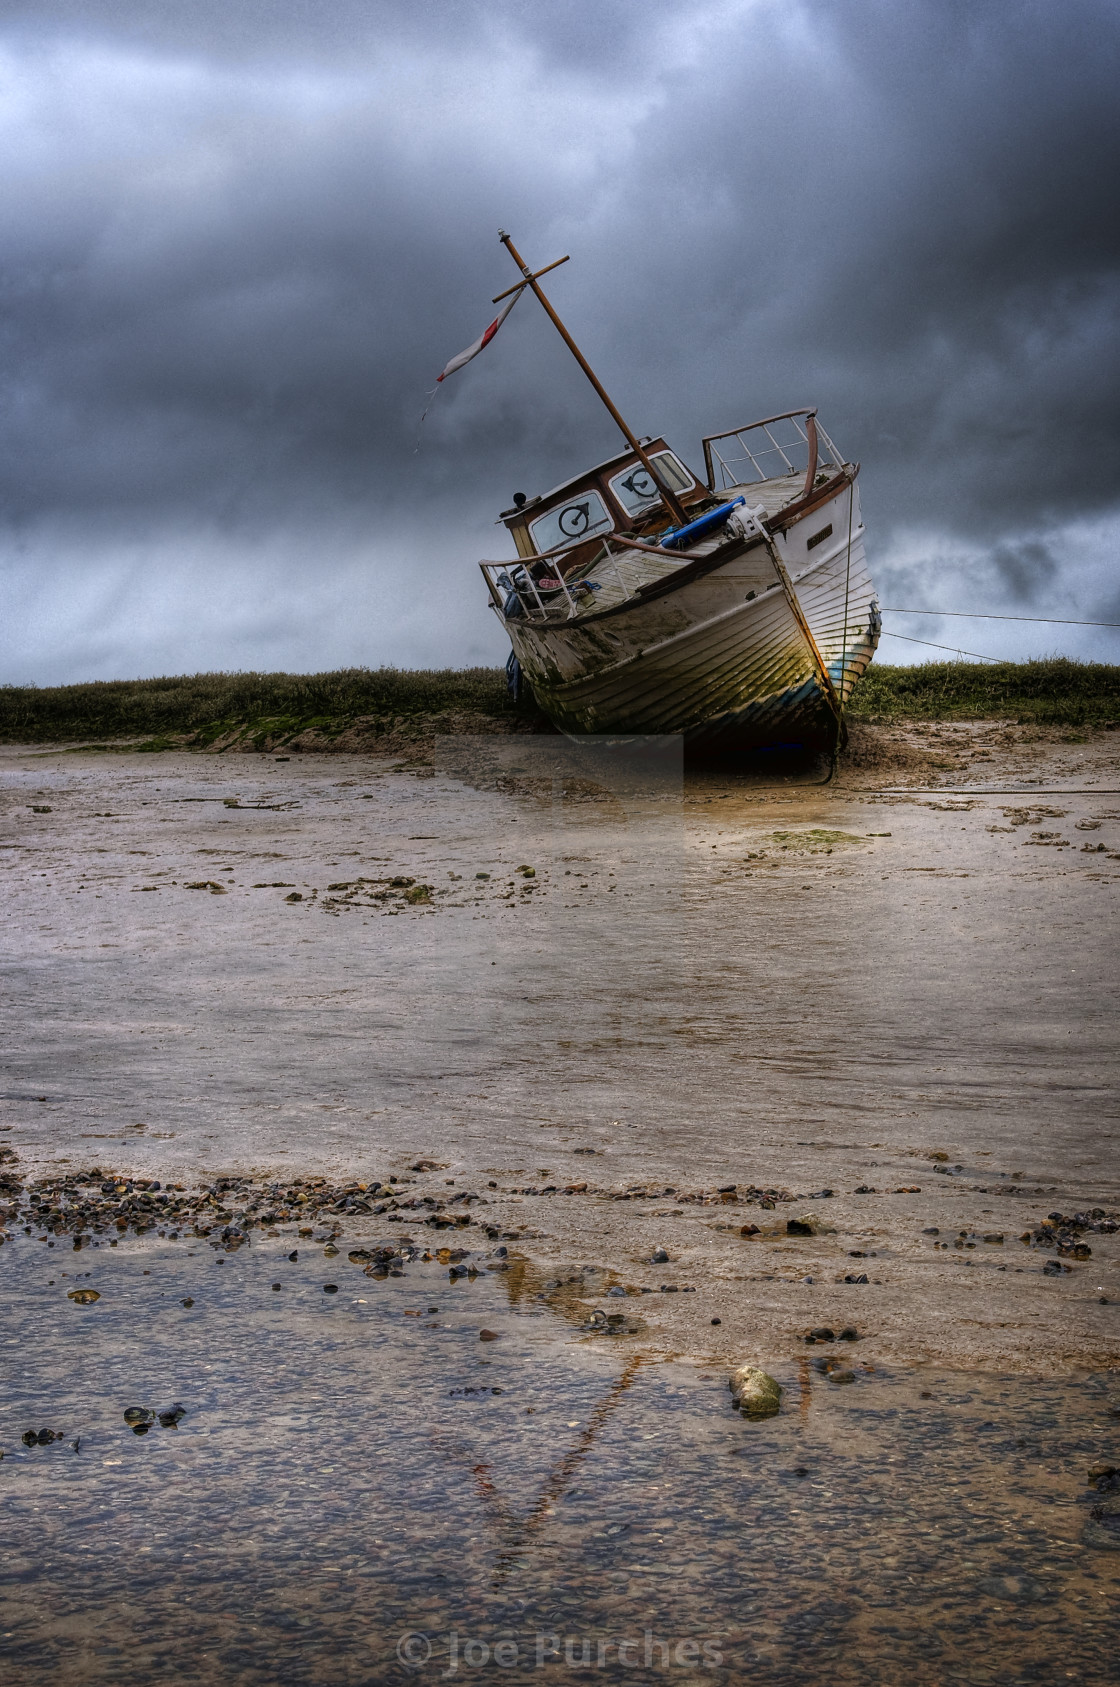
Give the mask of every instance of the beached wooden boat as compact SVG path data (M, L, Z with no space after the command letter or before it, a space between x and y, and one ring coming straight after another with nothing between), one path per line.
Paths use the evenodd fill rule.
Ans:
M627 427L507 237L502 236L536 292L624 433L627 449L539 497L518 496L501 517L515 542L517 561L481 563L493 606L512 642L511 678L528 683L541 708L558 727L571 734L683 734L689 747L717 752L779 748L832 749L842 740L844 703L876 651L880 615L867 565L857 483L859 465L844 460L809 408L796 410L705 437L703 480L660 438L637 439Z

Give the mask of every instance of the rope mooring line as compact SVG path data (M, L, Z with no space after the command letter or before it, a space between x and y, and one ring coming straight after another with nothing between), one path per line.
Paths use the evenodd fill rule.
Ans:
M922 640L892 632L884 628L880 635L927 647L951 652L961 656L969 656L982 661L1001 663L1007 659L966 651L959 647L945 645L926 640Z
M1104 628L1120 629L1120 623L1109 623L1098 621L1033 616L1001 615L981 612L951 611L932 609L915 609L885 608L881 612L913 615L1025 622L1035 624L1075 625Z

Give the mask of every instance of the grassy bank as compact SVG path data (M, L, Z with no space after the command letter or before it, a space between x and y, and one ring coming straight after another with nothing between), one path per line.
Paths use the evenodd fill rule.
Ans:
M1010 719L1022 724L1087 725L1120 722L1120 666L1060 658L1019 663L932 662L908 667L874 663L852 697L852 717L873 722L906 719Z
M0 742L36 742L145 737L158 741L185 733L202 746L242 726L274 737L314 729L332 736L359 719L383 724L385 729L452 713L510 718L516 711L507 694L504 670L487 668L406 671L386 669L350 669L316 674L212 673L131 681L92 682L62 687L0 687Z
M0 687L0 742L55 742L144 738L155 748L186 735L201 747L239 728L276 739L311 729L332 737L360 720L385 733L458 715L511 721L520 713L532 717L531 704L520 711L509 701L502 669L412 670L345 670L311 675L240 673L215 673L132 681L93 682L61 687ZM907 668L875 663L853 696L852 717L872 722L904 719L999 718L1056 725L1090 725L1120 721L1120 667L1060 659L1017 664L931 663Z

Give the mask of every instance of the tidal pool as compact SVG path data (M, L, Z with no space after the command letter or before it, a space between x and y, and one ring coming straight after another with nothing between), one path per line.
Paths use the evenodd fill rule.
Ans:
M25 1684L333 1683L427 1680L945 1683L1113 1682L1120 1553L1085 1544L1092 1511L1108 1501L1085 1478L1120 1441L1116 1376L1037 1381L947 1371L886 1371L847 1346L854 1382L831 1383L807 1355L778 1368L785 1395L779 1417L751 1424L731 1410L726 1370L645 1358L640 1337L599 1338L514 1292L520 1261L476 1252L477 1276L450 1281L446 1264L414 1262L385 1280L288 1234L225 1254L193 1239L51 1249L19 1235L0 1251L4 1376L0 1421L3 1546L0 1561L0 1640L7 1678ZM131 1431L125 1410L185 1407L179 1426ZM60 1432L52 1445L22 1445L29 1429ZM101 1297L87 1306L66 1297L86 1286Z

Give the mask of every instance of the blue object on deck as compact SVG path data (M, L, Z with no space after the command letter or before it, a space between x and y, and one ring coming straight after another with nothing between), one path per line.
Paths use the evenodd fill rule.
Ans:
M665 535L659 542L661 548L672 549L681 548L701 538L725 522L737 506L745 505L745 497L741 496L730 502L720 506L688 524Z

